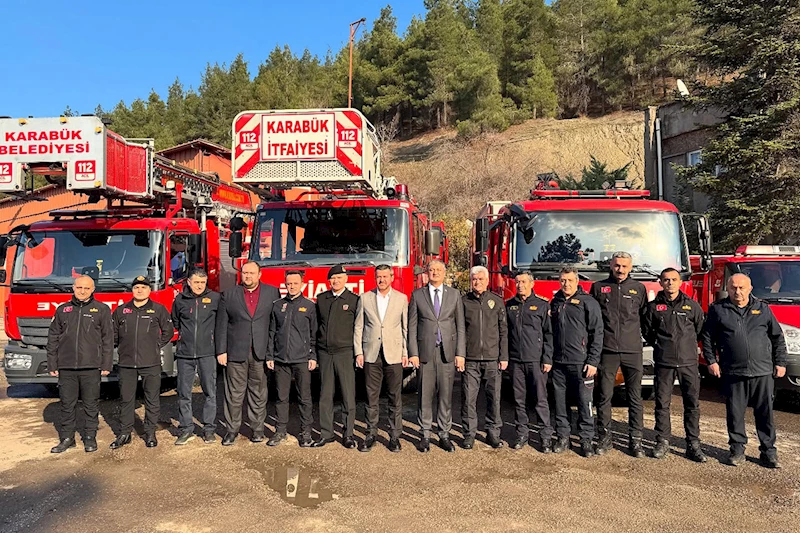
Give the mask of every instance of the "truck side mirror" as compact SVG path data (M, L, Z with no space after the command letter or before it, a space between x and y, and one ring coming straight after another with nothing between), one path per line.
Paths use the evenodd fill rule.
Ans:
M488 243L489 233L489 222L487 217L477 218L475 222L475 248L477 252L484 254L488 251L489 241Z
M424 240L425 255L438 255L441 249L442 235L438 228L425 231Z
M229 223L229 227L232 232L242 231L246 226L243 218L238 216L232 217Z
M707 272L713 269L712 244L712 239L710 227L707 219L704 215L697 218L697 226L700 254L700 265L702 270Z
M237 258L242 255L243 241L243 234L239 231L235 231L230 234L229 239L229 257L233 258Z
M187 254L188 258L188 262L193 266L202 262L203 252L203 241L202 234L192 234L188 236L188 250Z
M7 251L9 244L9 240L8 236L4 235L0 237L0 267L6 266L5 265Z

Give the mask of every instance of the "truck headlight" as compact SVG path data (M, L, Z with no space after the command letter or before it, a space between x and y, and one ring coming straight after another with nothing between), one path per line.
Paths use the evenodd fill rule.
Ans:
M4 368L11 370L29 370L32 365L32 356L28 354L11 353L7 352L4 357Z
M788 354L796 355L800 355L800 328L799 328L784 324L780 324L783 331Z

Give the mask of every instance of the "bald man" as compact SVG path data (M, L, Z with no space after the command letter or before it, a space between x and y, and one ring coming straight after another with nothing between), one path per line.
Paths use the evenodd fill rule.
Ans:
M750 278L743 274L734 274L727 282L728 297L716 302L711 306L701 337L704 356L711 374L722 379L723 393L726 399L727 422L730 451L728 463L735 467L745 462L745 448L747 441L745 426L745 409L752 405L760 446L760 462L768 468L780 468L775 444L776 434L773 418L774 379L785 376L787 353L782 329L767 304L751 295L752 285Z
M97 451L96 432L97 434L101 376L107 376L112 368L114 336L110 310L107 305L96 300L93 295L95 288L94 280L88 276L80 276L73 282L73 296L70 301L58 306L49 328L47 346L48 368L50 375L58 377L61 411L60 443L51 449L51 453L62 453L75 446L76 418L75 414L78 400L83 402L85 425L83 440L86 453Z

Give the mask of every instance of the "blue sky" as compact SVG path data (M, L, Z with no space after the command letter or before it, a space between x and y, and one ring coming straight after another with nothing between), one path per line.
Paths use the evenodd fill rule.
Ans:
M127 103L138 97L146 98L152 88L166 98L166 89L178 76L185 87L197 87L207 63L229 62L240 52L244 54L252 74L275 46L288 44L298 56L306 48L323 58L328 49L336 51L348 41L350 22L366 16L368 28L388 1L296 0L284 3L271 1L149 0L123 1L71 0L0 0L0 106L0 115L19 116L58 116L68 104L75 111L90 113L98 103L108 110L122 99ZM402 33L414 15L424 14L423 0L397 0L391 4Z

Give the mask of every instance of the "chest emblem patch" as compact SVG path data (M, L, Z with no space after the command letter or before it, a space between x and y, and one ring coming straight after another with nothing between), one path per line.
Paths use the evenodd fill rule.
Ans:
M601 288L601 293L610 293L611 291L611 287L609 286L604 286L602 287Z
M343 310L346 311L349 309L349 305L348 304L344 304L342 307Z
M538 310L538 306L532 305L528 308L533 311L534 311Z
M202 303L206 304L211 303L211 299L209 298L203 298L202 301Z
M495 301L493 300L489 300L488 302L488 306L490 309L494 309L495 305Z
M64 314L65 313L67 313L72 312L73 308L72 306L68 306L63 309Z
M659 304L656 306L656 310L659 311L666 311L667 309L667 305L663 304Z
M571 298L570 303L577 305L578 305L582 302L578 299L572 299Z
M634 294L634 295L638 294L638 291L634 289L629 289L629 294Z
M750 312L754 315L758 315L761 314L761 311L759 310L753 310Z
M306 312L307 310L307 308L305 307L301 307L297 310L300 312Z

